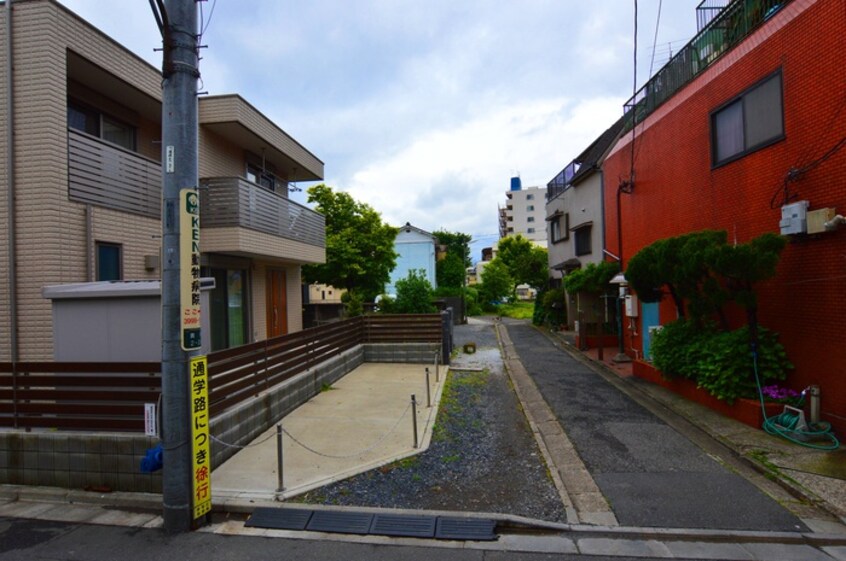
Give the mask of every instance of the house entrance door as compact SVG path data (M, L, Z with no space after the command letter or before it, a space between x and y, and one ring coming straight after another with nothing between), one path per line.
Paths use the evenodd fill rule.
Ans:
M659 311L659 302L651 303L641 302L641 329L643 344L643 360L652 361L651 352L651 339L656 328L660 328Z
M287 317L287 297L286 274L284 270L276 269L270 269L267 271L266 298L267 304L266 309L267 337L271 338L287 334L288 332Z

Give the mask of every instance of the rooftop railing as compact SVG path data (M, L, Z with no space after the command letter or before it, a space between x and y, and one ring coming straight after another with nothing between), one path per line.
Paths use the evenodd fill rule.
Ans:
M735 0L725 7L707 23L704 28L644 85L625 105L625 111L633 116L635 124L641 122L667 100L725 53L740 42L792 0ZM626 128L631 129L632 122L631 118Z

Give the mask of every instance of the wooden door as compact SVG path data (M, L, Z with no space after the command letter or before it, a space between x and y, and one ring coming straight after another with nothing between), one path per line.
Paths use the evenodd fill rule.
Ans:
M274 269L267 270L266 299L266 309L267 337L271 338L287 334L288 332L287 317L287 297L286 274L284 270Z

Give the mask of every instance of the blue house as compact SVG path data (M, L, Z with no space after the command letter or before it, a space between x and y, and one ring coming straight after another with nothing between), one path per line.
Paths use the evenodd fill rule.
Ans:
M435 237L430 233L413 226L407 222L400 230L395 240L395 251L398 255L395 267L391 273L389 284L385 287L385 293L392 296L396 295L395 285L396 281L407 277L410 270L422 270L433 288L436 288L436 258Z

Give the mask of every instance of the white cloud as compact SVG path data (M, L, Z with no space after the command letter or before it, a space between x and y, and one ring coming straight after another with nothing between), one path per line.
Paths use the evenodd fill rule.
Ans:
M372 162L347 178L341 177L341 188L380 211L384 219L396 225L409 221L424 229L445 229L475 234L496 232L497 204L504 202L504 194L515 171L520 171L524 186L542 186L617 118L621 112L619 99L610 98L579 102L564 98L552 98L518 105L492 107L482 116L456 126L427 132L396 153Z
M214 1L216 10L203 42L209 46L201 51L202 88L212 94L239 93L325 163L326 183L353 193L395 223L410 221L425 229L441 228L473 234L496 232L496 211L514 173L520 173L524 186L544 185L622 114L622 105L632 93L632 48L634 44L631 0L491 2L487 0L354 0L213 0L202 4L207 16ZM160 66L160 40L148 2L141 0L59 0L155 66ZM694 35L696 0L664 1L658 45ZM639 7L639 83L646 80L658 0L643 0Z

